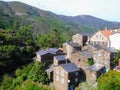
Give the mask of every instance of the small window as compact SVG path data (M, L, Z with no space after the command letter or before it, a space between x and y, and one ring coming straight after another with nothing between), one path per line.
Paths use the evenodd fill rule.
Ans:
M78 82L78 78L75 78L75 82Z
M56 80L59 81L59 76L56 76Z
M102 40L104 39L103 37Z
M96 39L98 36L99 35L96 35Z
M79 74L79 72L75 72L75 76L78 76Z
M61 78L61 82L64 83L64 78Z
M56 67L56 74L59 74L59 71Z
M64 75L64 71L62 69L61 74L63 77Z
M107 53L103 55L105 56L104 57L107 59L109 58L109 54Z
M96 43L97 44L98 44L97 40Z

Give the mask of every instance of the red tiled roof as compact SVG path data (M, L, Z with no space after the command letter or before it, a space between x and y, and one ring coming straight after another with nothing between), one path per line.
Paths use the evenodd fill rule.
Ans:
M114 33L109 30L101 30L101 33L107 37L110 38L108 37Z

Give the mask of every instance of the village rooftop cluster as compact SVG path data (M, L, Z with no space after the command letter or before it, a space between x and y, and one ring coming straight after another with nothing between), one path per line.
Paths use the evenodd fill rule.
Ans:
M63 47L58 49L54 48L50 48L46 50L42 50L36 53L36 61L42 62L45 63L46 67L46 71L48 74L50 80L53 81L54 86L56 90L74 90L75 87L79 85L78 84L84 81L86 81L90 84L92 85L96 85L97 81L96 81L99 76L109 71L110 70L116 68L114 69L118 70L117 66L118 64L113 62L113 61L115 58L118 51L119 49L120 51L120 29L110 29L110 30L106 28L105 30L100 30L94 34L88 33L87 34L83 33L79 33L72 36L72 41L63 43ZM89 60L93 60L94 65L89 65L88 62Z

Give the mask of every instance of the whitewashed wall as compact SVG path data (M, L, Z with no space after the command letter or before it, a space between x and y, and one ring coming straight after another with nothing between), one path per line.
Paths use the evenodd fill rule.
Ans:
M116 49L120 50L120 33L117 33L110 36L110 47L112 47Z

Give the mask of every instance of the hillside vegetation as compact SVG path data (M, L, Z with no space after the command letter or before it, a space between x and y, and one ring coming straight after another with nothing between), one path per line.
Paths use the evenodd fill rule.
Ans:
M13 18L17 17L17 19L19 18L18 22L19 21L20 22L19 25L28 25L28 24L33 26L33 29L34 33L38 33L42 34L50 32L50 29L53 28L58 28L56 29L60 32L61 36L66 36L63 38L67 39L70 39L70 36L76 33L85 32L95 32L100 29L104 29L107 25L110 28L116 28L120 27L120 23L118 22L113 22L107 21L91 16L87 15L83 15L75 16L74 17L70 16L57 15L51 12L42 10L39 9L28 5L23 3L17 2L4 2L0 1L0 12L4 12L4 16L7 15L9 16L5 16L11 19L11 17ZM0 20L2 16L3 15L0 15Z

